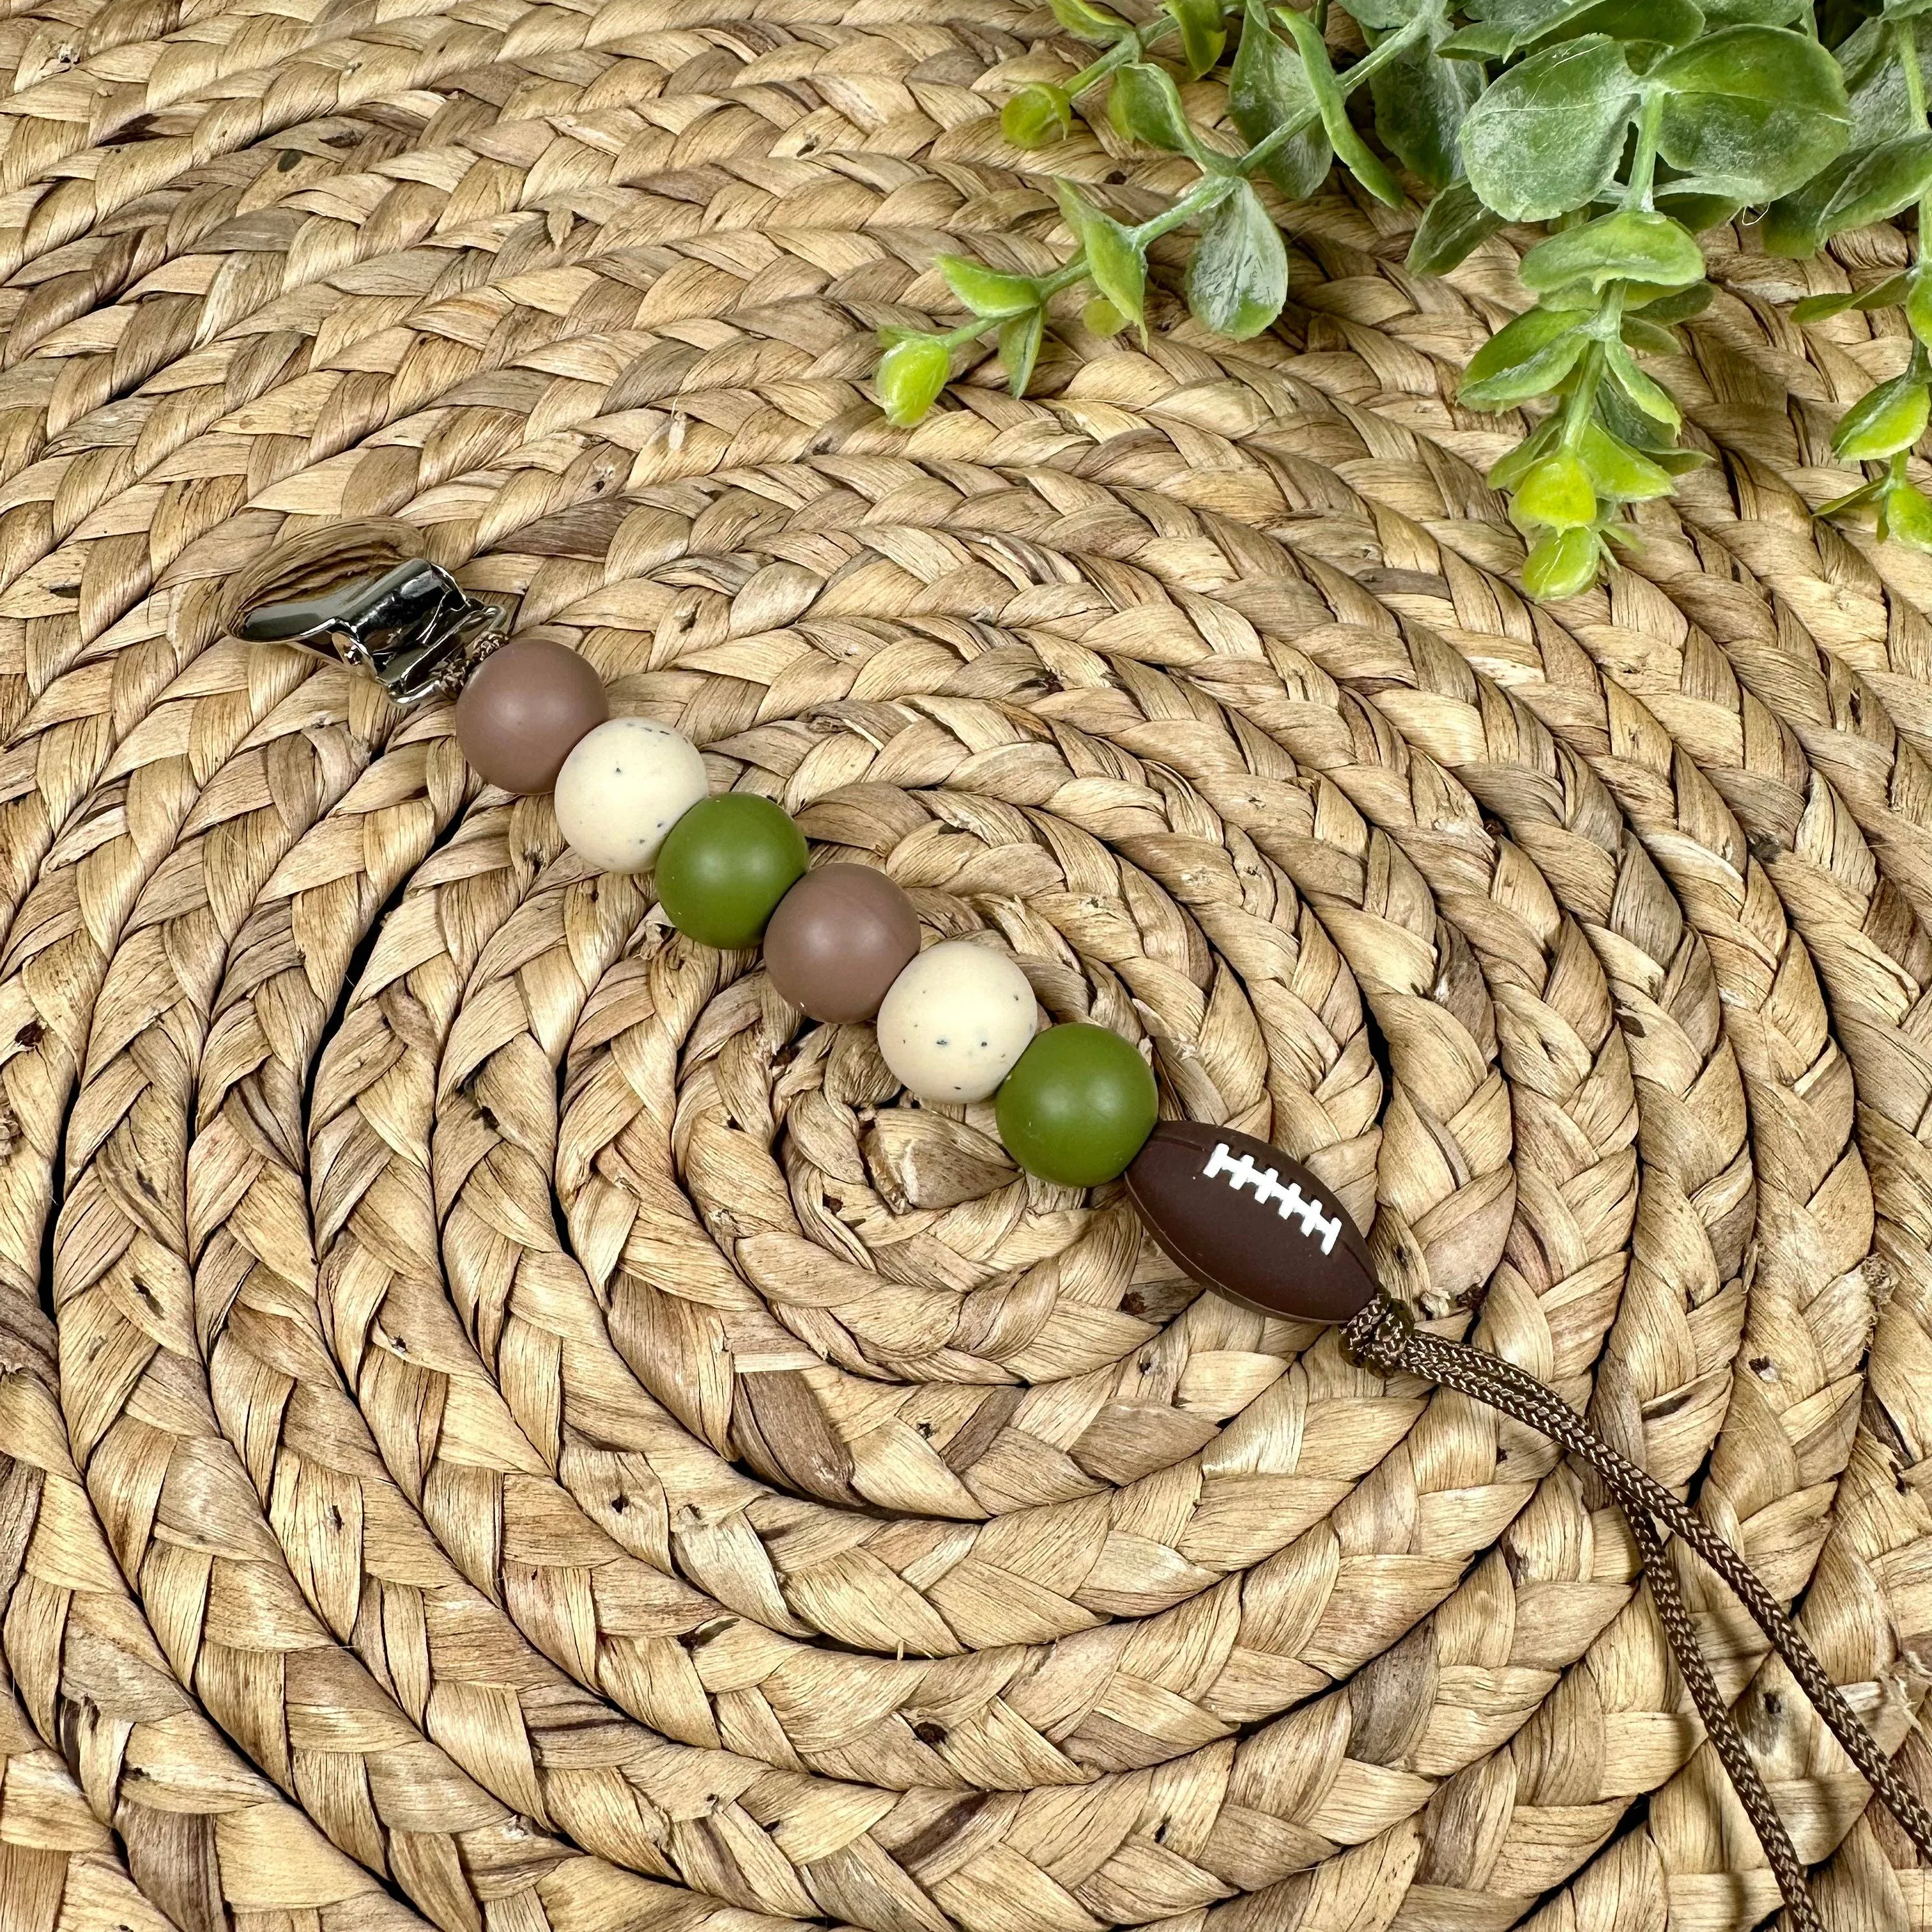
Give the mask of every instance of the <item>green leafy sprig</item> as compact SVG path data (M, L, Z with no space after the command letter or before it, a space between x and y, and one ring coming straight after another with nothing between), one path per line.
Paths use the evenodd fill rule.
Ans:
M1520 278L1538 304L1499 332L1471 362L1460 396L1470 407L1499 411L1550 397L1558 404L1490 473L1492 484L1513 492L1512 516L1531 542L1524 583L1538 596L1571 596L1594 581L1607 556L1606 543L1624 537L1623 506L1670 494L1676 476L1702 459L1676 446L1681 413L1668 392L1640 365L1639 354L1672 352L1670 327L1699 311L1712 298L1700 246L1688 226L1658 204L1726 218L1802 184L1845 146L1850 120L1838 64L1818 43L1786 27L1742 22L1712 32L1692 0L1614 0L1652 38L1636 43L1590 32L1535 50L1491 82L1465 122L1461 139L1471 190L1484 207L1512 220L1556 220L1558 229L1523 256ZM1589 0L1598 15L1613 0Z
M937 400L962 349L992 334L1015 394L1027 388L1055 302L1077 295L1089 328L1146 331L1149 247L1178 229L1193 232L1184 295L1204 327L1238 341L1270 326L1286 302L1288 257L1276 215L1317 191L1336 166L1376 200L1398 205L1408 184L1431 190L1408 257L1418 274L1446 274L1506 223L1546 226L1520 263L1528 307L1472 358L1459 400L1477 411L1522 411L1529 429L1491 471L1528 543L1525 586L1540 596L1585 589L1632 534L1627 506L1666 495L1702 456L1678 446L1678 406L1644 361L1675 352L1674 329L1712 299L1697 234L1755 209L1768 250L1806 254L1845 228L1932 206L1932 137L1922 67L1932 0L1343 0L1366 52L1337 68L1324 0L1305 11L1259 0L1166 0L1155 17L1136 24L1094 0L1051 0L1061 26L1102 50L1065 83L1032 82L1006 103L1001 126L1015 146L1050 148L1098 88L1122 138L1190 163L1196 178L1156 215L1126 226L1068 181L1054 183L1073 252L1048 274L1015 274L949 255L939 265L969 317L950 332L892 334L877 386L892 421L913 424ZM1850 307L1903 305L1914 342L1907 368L1848 411L1834 444L1842 459L1882 466L1828 512L1876 503L1882 533L1932 544L1932 505L1906 479L1906 459L1932 414L1932 270L1922 258L1876 290L1800 304L1800 321ZM1174 68L1187 82L1219 82L1226 113L1197 125Z
M879 396L890 421L904 425L920 420L943 388L955 352L992 331L1013 393L1024 394L1041 343L1048 304L1069 290L1090 286L1086 320L1103 334L1130 325L1144 334L1148 248L1160 237L1191 223L1201 227L1186 279L1189 305L1208 327L1237 341L1254 336L1276 319L1287 299L1287 256L1281 232L1256 194L1252 177L1261 172L1288 192L1311 193L1338 158L1372 194L1394 206L1402 199L1400 185L1347 118L1348 94L1399 61L1422 37L1420 22L1407 22L1341 76L1306 15L1284 14L1292 40L1278 38L1259 0L1250 0L1228 80L1229 116L1252 145L1232 156L1205 142L1190 121L1173 75L1140 56L1169 27L1179 27L1190 62L1220 56L1226 39L1218 5L1210 27L1195 0L1174 0L1161 22L1137 28L1087 0L1052 0L1056 14L1071 32L1113 39L1107 53L1060 89L1036 83L1007 104L1002 124L1009 138L1070 123L1072 100L1109 79L1108 118L1124 138L1189 159L1199 178L1165 211L1130 228L1115 220L1070 181L1054 184L1076 250L1064 268L1035 278L1000 272L953 255L938 263L972 319L944 334L894 332L877 376Z
M1932 550L1932 502L1906 478L1906 458L1926 429L1932 392L1932 268L1924 253L1932 208L1932 126L1928 126L1921 33L1932 0L1901 0L1850 34L1839 52L1849 77L1853 139L1833 164L1768 211L1763 227L1770 252L1808 256L1832 236L1916 208L1918 232L1912 266L1864 292L1810 297L1795 305L1794 319L1810 322L1848 310L1902 308L1912 342L1906 367L1898 376L1876 386L1846 411L1833 437L1833 452L1846 463L1880 466L1862 486L1820 507L1826 517L1874 507L1880 540L1892 537L1921 550Z

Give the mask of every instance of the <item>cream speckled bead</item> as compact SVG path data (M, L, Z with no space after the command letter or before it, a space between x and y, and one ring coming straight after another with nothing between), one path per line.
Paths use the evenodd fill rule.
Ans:
M875 1023L880 1051L890 1070L911 1094L931 1102L965 1102L984 1099L994 1092L1034 1036L1036 1015L1033 992L1024 974L1009 954L965 940L934 944L910 963L893 982L882 1004Z
M668 726L645 717L612 717L588 732L573 748L557 776L554 806L560 829L572 847L590 863L608 872L635 872L651 866L667 834L685 812L707 795L708 780L700 754L687 739Z

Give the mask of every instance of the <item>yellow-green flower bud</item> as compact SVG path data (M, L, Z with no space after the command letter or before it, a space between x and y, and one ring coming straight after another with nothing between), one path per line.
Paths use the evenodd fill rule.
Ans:
M1576 527L1547 533L1532 549L1524 566L1524 586L1538 599L1562 598L1581 593L1594 583L1598 568L1600 544L1593 529Z
M1006 102L1001 112L1001 130L1005 140L1014 147L1030 150L1043 148L1066 137L1072 127L1071 100L1064 89L1051 83L1036 83L1026 87Z
M909 427L921 420L944 388L950 371L950 352L944 338L930 335L914 335L898 342L888 351L879 365L874 380L879 400L889 422L898 427Z

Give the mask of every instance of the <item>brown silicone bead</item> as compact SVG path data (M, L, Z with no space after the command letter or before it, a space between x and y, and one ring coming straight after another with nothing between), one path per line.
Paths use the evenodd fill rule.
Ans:
M785 894L770 920L764 938L764 960L772 982L784 997L820 1022L854 1022L873 1018L894 980L920 951L917 914L904 891L881 872L854 863L832 863L808 873Z
M609 716L608 699L596 671L583 656L560 644L536 638L510 640L494 652L472 674L457 703L454 719L456 736L468 761L486 781L514 794L536 794L551 790L564 760L580 740Z

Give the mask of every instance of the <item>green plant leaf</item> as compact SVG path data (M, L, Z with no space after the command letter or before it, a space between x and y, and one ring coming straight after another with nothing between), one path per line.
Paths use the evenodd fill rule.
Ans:
M1847 230L1888 219L1918 200L1932 184L1932 133L1922 132L1891 141L1860 154L1824 208L1819 230L1823 239Z
M1108 121L1123 137L1162 151L1186 152L1198 160L1198 144L1174 80L1165 70L1150 63L1136 62L1124 66L1114 76L1108 100Z
M1664 92L1659 130L1659 154L1686 177L1679 191L1720 194L1750 204L1766 201L1794 190L1840 153L1850 138L1851 119L1840 68L1827 50L1802 34L1780 28L1748 25L1725 28L1673 54L1649 70L1647 81Z
M1661 214L1630 208L1553 235L1533 247L1522 258L1519 273L1525 286L1538 293L1581 282L1597 291L1613 280L1636 281L1667 287L1687 285L1704 279L1704 263L1696 240L1677 223Z
M1579 457L1560 452L1545 458L1530 470L1515 494L1512 512L1520 523L1562 530L1591 526L1596 520L1598 511L1594 489L1588 470Z
M1788 259L1805 258L1816 253L1823 238L1826 208L1856 166L1859 156L1849 152L1831 161L1802 185L1769 203L1757 225L1758 235L1768 255Z
M1312 127L1286 140L1282 147L1272 154L1262 171L1291 201L1309 199L1320 190L1332 169L1334 154L1325 130L1318 122Z
M1185 65L1190 79L1198 80L1214 68L1220 59L1226 44L1226 34L1221 0L1162 0L1163 8L1178 23Z
M1469 179L1482 201L1508 221L1546 220L1585 206L1606 190L1614 178L1638 98L1637 85L1618 44L1604 36L1591 36L1536 52L1492 82L1464 121L1460 142Z
M1871 310L1895 306L1905 299L1909 280L1904 273L1894 275L1867 290L1829 293L1802 298L1790 310L1792 320L1807 324L1852 310Z
M1462 29L1445 42L1444 51L1450 58L1506 58L1520 50L1599 33L1630 45L1644 44L1666 47L1687 44L1704 30L1706 13L1696 0L1490 0L1490 4L1472 8L1483 16L1480 24Z
M1730 25L1790 26L1798 21L1808 10L1809 0L1702 0L1708 26L1713 29Z
M1538 308L1513 320L1472 356L1459 390L1459 399L1469 407L1492 411L1509 408L1553 389L1569 374L1589 344L1574 315Z
M1914 111L1897 44L1901 37L1910 36L1923 62L1932 52L1931 23L1922 16L1908 22L1868 20L1834 51L1846 77L1848 103L1854 127L1849 147L1858 151L1918 130L1924 125L1924 116Z
M1666 47L1682 46L1696 40L1706 29L1707 16L1695 0L1591 0L1573 16L1562 21L1552 32L1567 38L1600 32L1624 44L1648 43Z
M1893 538L1920 551L1932 550L1932 504L1917 488L1900 481L1888 485L1881 497L1879 531L1880 539Z
M1700 193L1676 194L1660 190L1654 198L1655 211L1669 215L1695 236L1731 222L1741 210L1744 204L1733 197Z
M1436 49L1445 28L1438 20L1426 38L1412 42L1370 79L1369 86L1376 112L1376 132L1384 146L1418 178L1438 190L1450 181L1459 166L1456 144L1462 122L1481 92L1486 80L1480 68L1467 62L1440 58Z
M1280 314L1287 292L1288 261L1282 236L1250 184L1240 180L1210 208L1202 224L1202 235L1190 262L1186 286L1190 310L1206 327L1234 340L1246 340L1265 328Z
M1593 0L1470 0L1466 10L1481 25L1454 38L1458 40L1480 35L1488 37L1496 58L1502 58L1542 37Z
M1853 490L1818 506L1814 514L1821 518L1833 517L1864 505L1876 498L1886 489L1888 479L1883 476L1868 480Z
M943 390L950 376L951 356L945 339L934 335L918 334L904 338L889 350L880 363L874 379L880 403L889 422L897 427L910 427L922 418Z
M1868 391L1844 416L1832 439L1833 452L1846 462L1882 460L1912 446L1925 432L1931 399L1925 374L1914 362L1904 374Z
M1278 17L1288 27L1334 152L1370 194L1391 207L1401 205L1402 192L1387 167L1369 148L1348 118L1345 98L1331 65L1324 43L1310 16L1291 9L1278 10Z
M1228 80L1228 112L1238 130L1252 147L1282 126L1306 122L1306 130L1286 142L1264 166L1268 176L1289 200L1304 200L1316 192L1329 170L1332 153L1313 92L1300 57L1274 34L1261 0L1248 0L1241 38Z
M1089 268L1096 287L1121 316L1146 338L1145 284L1147 267L1144 254L1124 227L1102 217L1106 227L1089 232L1086 242Z
M1006 103L1001 112L1001 130L1004 137L1013 146L1028 150L1042 148L1064 138L1072 130L1072 100L1064 88L1049 83L1036 83L1023 88Z
M1126 320L1104 296L1094 296L1082 307L1082 325L1096 335L1108 339L1126 327Z
M1922 130L1840 158L1795 192L1780 200L1768 211L1762 230L1768 253L1788 256L1809 254L1825 239L1845 230L1888 218L1915 202L1932 185L1932 134Z
M1466 26L1449 36L1439 50L1443 58L1480 62L1492 59L1500 61L1508 57L1518 44L1516 38L1505 26L1484 22Z
M1669 326L1701 314L1714 298L1715 290L1709 282L1701 280L1682 287L1652 292L1634 287L1625 290L1625 308L1642 308L1645 320L1660 326Z
M1009 391L1015 398L1024 397L1030 380L1044 334L1045 308L1036 308L1029 313L1010 318L1000 325L997 339L999 356L1006 370Z
M1562 598L1580 594L1595 583L1600 565L1602 548L1594 530L1580 527L1548 533L1533 547L1525 562L1523 578L1526 590L1538 600Z
M1502 218L1484 206L1466 179L1452 182L1430 202L1412 238L1405 265L1413 272L1436 276L1444 274L1465 260L1484 241L1504 225Z
M1681 412L1667 392L1639 368L1629 350L1618 339L1604 344L1605 367L1615 384L1641 412L1675 431L1681 424Z
M1498 460L1488 472L1485 480L1492 488L1504 490L1514 489L1559 439L1562 427L1562 412L1552 411L1514 448Z
M1595 415L1606 430L1622 442L1637 450L1673 476L1708 464L1712 459L1702 452L1676 447L1672 440L1672 430L1640 410L1612 382L1600 386L1595 400Z
M1626 315L1621 322L1622 340L1634 352L1643 355L1666 356L1678 353L1682 346L1664 328L1646 320L1641 315Z
M1018 315L1039 305L1042 298L1036 284L1030 278L994 271L964 257L944 254L937 262L956 296L974 314L990 320Z
M1514 36L1525 39L1541 32L1583 0L1467 0L1466 5L1452 10L1466 12L1472 19L1505 28Z
M1430 14L1439 18L1449 10L1445 0L1361 0L1361 4L1348 6L1348 15L1372 37L1405 26L1418 14Z
M1669 495L1673 488L1673 477L1664 466L1612 435L1599 424L1592 421L1584 430L1576 452L1599 497L1616 502L1642 501Z
M1904 303L1906 320L1915 338L1921 344L1932 346L1932 274L1922 259L1907 276Z
M1088 272L1099 292L1145 338L1144 298L1147 268L1144 250L1123 226L1090 203L1072 184L1061 178L1054 184L1064 216L1086 254Z
M1108 9L1093 3L1094 0L1048 0L1055 18L1066 31L1078 38L1097 44L1112 44L1133 31L1129 22Z
M1924 19L1906 23L1868 18L1833 48L1845 78L1853 131L1848 146L1858 151L1917 130L1924 124L1924 115L1913 112L1897 45L1900 35L1912 34L1922 61L1932 49Z

